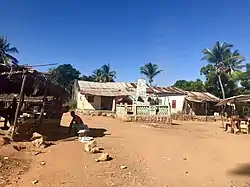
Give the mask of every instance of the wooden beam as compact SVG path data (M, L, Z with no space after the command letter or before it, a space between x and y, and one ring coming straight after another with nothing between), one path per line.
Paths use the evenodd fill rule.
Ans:
M207 122L208 109L207 104L208 106L208 102L205 102L205 110L206 120Z
M14 122L13 127L11 134L11 138L14 139L14 137L17 125L18 119L19 114L21 106L22 106L24 99L24 90L25 84L27 77L27 71L24 71L23 74L24 75L23 78L22 84L19 97L19 100L15 114Z
M47 99L48 84L48 82L46 82L44 94L43 99L43 104L41 109L40 114L37 120L37 125L36 130L39 131L40 131L44 115L45 108Z

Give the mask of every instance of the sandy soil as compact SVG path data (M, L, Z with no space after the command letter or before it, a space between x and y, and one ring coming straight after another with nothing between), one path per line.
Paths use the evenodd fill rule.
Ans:
M197 187L206 186L226 187L231 186L250 186L250 148L249 143L250 139L250 135L237 135L225 132L220 127L219 123L182 122L167 129L160 129L137 123L125 123L118 120L106 117L97 117L83 116L83 120L92 128L99 133L96 139L98 146L104 148L104 152L108 152L113 158L113 160L101 163L97 163L94 159L99 157L99 154L89 154L84 151L84 145L73 138L58 137L57 144L46 148L44 153L34 156L23 151L18 152L22 157L31 161L30 168L25 174L21 175L19 181L11 184L9 186L27 187L34 186L31 181L38 180L37 187L49 186L54 187L62 186L65 187L85 187L127 186L131 187L140 186L172 187L189 186L193 186ZM69 116L65 114L62 124L67 125L70 120ZM8 155L8 148L1 149L1 155ZM128 169L120 169L120 165L126 165ZM44 165L39 164L43 161L47 163ZM67 130L65 127L65 134Z

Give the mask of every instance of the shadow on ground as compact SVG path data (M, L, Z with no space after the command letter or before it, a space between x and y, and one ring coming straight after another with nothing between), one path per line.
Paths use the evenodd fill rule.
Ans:
M59 128L49 133L45 133L44 135L47 136L49 142L50 141L57 141L61 140L68 141L72 141L76 139L78 137L72 133L71 134L67 133L69 132L69 127L61 126ZM103 128L89 128L90 132L89 131L88 136L95 138L100 137L104 137L106 135L111 135L109 134L105 134L105 133L107 130Z
M231 174L237 175L250 176L250 163L246 163L244 164L239 164L233 169L228 172Z

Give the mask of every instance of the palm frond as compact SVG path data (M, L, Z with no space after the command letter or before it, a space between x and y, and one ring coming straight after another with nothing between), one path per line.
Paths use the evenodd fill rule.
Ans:
M19 53L19 52L16 47L11 47L13 48L9 48L5 50L5 52L10 53Z

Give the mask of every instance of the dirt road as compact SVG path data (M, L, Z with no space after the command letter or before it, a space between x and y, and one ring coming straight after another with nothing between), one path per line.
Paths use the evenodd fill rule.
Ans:
M92 155L84 152L83 144L72 139L62 139L56 142L58 144L47 148L45 153L32 158L32 162L29 171L21 177L18 183L9 186L29 187L34 186L31 181L38 180L37 187L48 186L55 187L59 186L72 187L87 187L128 186L132 187L137 186L175 187L186 186L214 186L218 187L239 186L250 186L250 162L249 135L235 135L224 132L217 123L208 123L186 122L179 125L175 125L167 129L159 129L136 123L126 123L106 117L82 117L89 127L93 128L97 131L103 132L102 128L107 130L104 134L100 133L100 137L96 138L98 145L104 148L104 151L109 153L114 158L110 162L96 163L94 160L99 155ZM65 125L69 123L70 119L68 115L65 115L62 123ZM120 169L120 165L126 165L128 169ZM40 161L45 161L46 165L40 165Z

